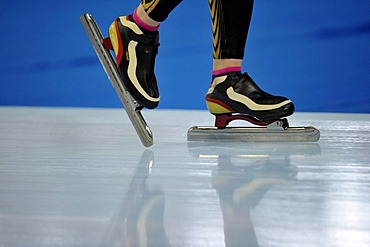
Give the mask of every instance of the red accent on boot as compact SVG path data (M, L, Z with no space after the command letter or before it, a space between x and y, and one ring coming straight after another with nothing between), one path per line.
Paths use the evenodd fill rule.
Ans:
M103 44L105 48L109 50L113 50L113 46L109 37L103 39Z
M270 124L275 121L261 121L253 117L247 115L239 114L222 114L218 115L215 115L216 119L215 120L215 126L218 128L226 128L226 127L231 121L238 120L243 120L251 123L258 126L266 126Z

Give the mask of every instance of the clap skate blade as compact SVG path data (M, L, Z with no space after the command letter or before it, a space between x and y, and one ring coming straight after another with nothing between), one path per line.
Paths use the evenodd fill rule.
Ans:
M116 66L116 64L109 50L111 44L109 39L104 39L97 24L93 18L91 14L85 14L80 17L80 19L84 28L105 71L114 88L120 99L128 116L134 127L141 141L145 147L150 147L153 143L153 136L151 131L140 111L143 107L135 101L125 87Z
M247 115L239 114L224 114L216 116L215 126L209 127L195 126L190 128L187 135L188 141L218 141L241 142L314 142L319 140L320 136L320 131L311 126L299 127L289 127L288 119L281 119L274 121L270 121L264 122ZM243 120L262 127L226 127L230 122L236 120Z

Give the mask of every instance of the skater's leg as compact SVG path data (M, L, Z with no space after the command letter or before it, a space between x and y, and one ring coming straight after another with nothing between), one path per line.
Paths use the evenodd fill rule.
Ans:
M209 111L214 114L223 114L238 113L250 115L261 120L275 120L290 115L294 112L294 105L290 100L284 97L276 96L271 95L261 90L253 81L247 73L241 73L245 47L251 19L254 0L209 0L209 4L212 20L213 42L213 77L211 86L206 96L206 101Z
M158 22L162 22L166 20L168 16L172 11L182 0L142 0L141 2L141 6L147 15L152 19Z
M244 51L250 24L254 0L208 0L212 19L213 43L213 55L214 59L235 59L242 60L244 56Z
M154 31L158 30L159 26L161 22L153 19L149 16L144 7L141 3L134 12L133 15L135 23L136 23L141 27L146 30L150 31Z
M213 70L218 70L230 67L241 67L247 37L252 13L253 4L253 0L209 0L209 5L212 19L213 43L213 55L214 59L213 64Z
M155 59L158 51L159 41L158 29L160 23L166 19L171 11L182 1L180 0L142 0L141 4L135 9L131 15L118 17L111 25L109 29L109 35L116 57L117 66L125 86L132 96L143 106L151 109L158 106L160 98L157 83L154 71Z

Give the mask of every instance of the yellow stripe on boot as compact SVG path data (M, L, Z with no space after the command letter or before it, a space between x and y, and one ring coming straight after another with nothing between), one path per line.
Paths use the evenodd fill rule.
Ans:
M208 109L210 113L215 114L224 114L231 113L233 112L228 109L216 103L212 102L206 100L206 104Z

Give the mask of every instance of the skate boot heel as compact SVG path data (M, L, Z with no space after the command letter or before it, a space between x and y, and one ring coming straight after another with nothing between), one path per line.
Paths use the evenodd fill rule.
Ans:
M103 46L108 50L113 50L113 46L111 42L111 40L108 36L107 38L104 38L103 41Z

